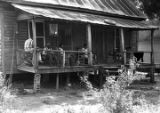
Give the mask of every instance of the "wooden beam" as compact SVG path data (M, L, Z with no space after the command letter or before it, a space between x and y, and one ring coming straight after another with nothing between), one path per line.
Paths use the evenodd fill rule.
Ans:
M117 47L117 29L115 27L114 32L114 53Z
M2 65L1 63L2 66L2 70L4 77L5 80L4 81L5 83L9 82L5 79L7 79L6 76L5 63L5 47L4 43L5 45L4 40L5 42L4 35L4 23L5 25L4 20L4 16L1 12L0 15L0 35L1 45L1 49L0 47L1 51L1 61Z
M92 39L91 26L90 24L87 24L87 38L88 52L89 54L88 57L89 55L88 60L88 64L91 65L93 64L93 62L92 58L93 60L92 55Z
M126 64L126 55L125 46L124 33L124 29L122 27L120 30L120 35L121 41L120 39L121 43L121 51L123 54L123 63Z
M56 82L56 88L58 91L59 87L59 73L57 73Z
M103 59L104 61L106 57L106 53L105 50L106 52L105 43L106 45L105 40L105 30L102 30L103 36L102 34L103 38L102 36L103 41L102 39L103 43L102 41L103 47Z
M67 74L66 84L69 88L71 84L70 81L70 73L67 73Z
M155 71L154 62L154 39L153 41L154 34L154 30L151 30L151 66L152 64L151 69L151 75L150 82L153 82L151 83L155 82L154 71Z
M33 54L33 63L35 70L38 68L38 64L37 53L36 48L37 50L37 40L36 35L37 37L36 32L36 25L34 17L32 20L32 28L33 38L32 36L33 40L34 51Z
M41 75L37 73L35 73L34 76L34 88L33 86L34 92L36 92L40 91L40 87Z
M65 67L66 56L66 52L64 50L63 53L63 60L62 67Z

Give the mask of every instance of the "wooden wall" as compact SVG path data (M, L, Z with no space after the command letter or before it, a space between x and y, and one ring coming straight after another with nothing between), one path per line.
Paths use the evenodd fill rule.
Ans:
M16 45L17 47L16 48L20 49L24 49L24 44L26 39L27 41L28 37L28 25L27 21L18 21L17 25L17 29L16 40Z
M2 35L3 27L3 16L1 12L2 10L0 7L0 71L2 71L2 46L3 48L2 43L2 37L3 33Z
M79 49L81 49L85 43L86 45L87 43L86 28L86 24L72 24L72 41L74 50Z
M2 58L3 64L2 62L3 66L4 72L10 74L15 72L16 70L16 65L15 61L16 63L15 47L16 47L15 40L16 21L16 14L14 10L14 8L7 4L2 2L0 2L0 13L3 15L3 19L1 25L2 23L1 28L3 29L1 29L3 33L1 33L2 36L0 37L2 38L1 41L1 45L3 45L3 49L1 55L3 55L3 60ZM1 47L0 49L2 49Z

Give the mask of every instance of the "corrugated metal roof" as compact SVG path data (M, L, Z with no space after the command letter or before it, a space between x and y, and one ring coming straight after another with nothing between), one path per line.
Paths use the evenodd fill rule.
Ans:
M133 5L133 3L129 0L4 0L7 1L19 1L17 2L21 1L21 3L34 2L32 3L46 4L50 5L59 6L70 7L75 8L80 10L81 9L91 10L96 11L102 12L110 14L114 14L124 16L142 18L146 18L146 17L142 12L137 9L135 5Z
M70 21L75 21L89 23L96 24L107 25L121 27L127 28L142 29L155 29L158 27L150 25L149 25L143 21L137 21L133 20L116 18L104 16L95 15L86 13L75 12L71 11L58 10L58 9L45 8L29 6L22 5L16 4L11 4L15 7L29 13L34 15L46 17L51 18Z

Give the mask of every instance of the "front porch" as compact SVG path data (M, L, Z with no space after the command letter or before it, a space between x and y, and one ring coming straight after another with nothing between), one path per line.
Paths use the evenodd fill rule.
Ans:
M80 72L85 72L89 73L90 72L101 71L102 68L107 70L120 68L121 65L129 65L129 59L133 57L135 52L139 52L137 48L137 35L133 35L137 33L137 30L145 30L145 23L143 27L134 22L129 24L130 28L125 22L123 24L127 26L121 26L112 25L115 23L109 22L105 26L97 23L79 22L79 20L74 21L59 19L54 19L50 17L43 16L31 15L27 13L22 11L17 17L17 22L18 26L16 38L17 40L16 46L17 45L16 51L17 63L17 69L21 71L33 73L35 74L34 81L34 89L36 90L40 88L40 80L41 74L53 73L57 73L57 90L59 85L59 73L75 72L79 73ZM25 63L27 54L24 48L24 44L27 37L33 39L33 46L32 51L28 54L30 54L30 63L29 65ZM153 43L153 34L154 28L151 33L151 51L147 52L142 52L149 55L151 59L150 64L154 64ZM43 52L47 53L48 61L43 60ZM86 46L87 51L85 54L82 50L84 43ZM47 43L51 43L51 47L47 50L45 50ZM63 45L63 51L59 50L59 45ZM28 18L22 18L22 15L24 15ZM83 57L87 54L87 58ZM41 63L39 56L41 56ZM148 27L147 30L152 28Z

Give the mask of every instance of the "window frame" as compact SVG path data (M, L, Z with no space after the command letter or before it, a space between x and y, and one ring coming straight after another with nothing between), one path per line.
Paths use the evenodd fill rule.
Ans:
M36 35L36 39L43 39L43 46L44 48L46 44L45 35L46 37L45 30L45 21L42 19L35 19L35 24L39 22L43 23L43 36L37 36L37 33ZM31 29L30 28L30 24L33 25L32 24L31 20L28 20L28 37L31 37L31 32L30 32L32 29L32 26ZM37 25L36 27L36 32L37 30ZM32 32L33 32L34 31L32 31ZM33 36L33 33L32 34Z

